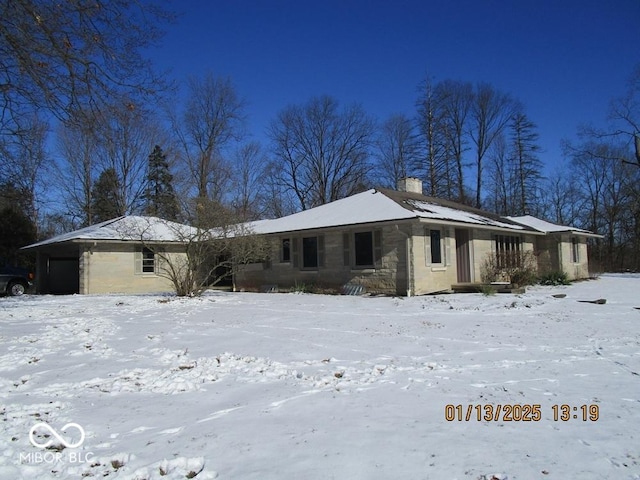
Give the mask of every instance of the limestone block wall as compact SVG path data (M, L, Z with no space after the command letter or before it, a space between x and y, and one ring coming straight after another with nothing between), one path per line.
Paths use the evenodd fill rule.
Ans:
M397 228L393 225L374 225L330 229L271 235L271 258L269 262L247 265L239 268L235 276L236 288L247 290L260 290L266 287L277 287L281 291L304 287L340 291L346 283L362 285L367 292L406 295L407 284L406 261L406 236L401 233L404 227ZM324 253L324 265L311 269L302 268L302 261L294 267L293 251L288 261L281 261L281 247L283 239L297 241L300 246L303 237L311 237L323 235ZM374 267L355 267L353 237L354 232L379 231L380 245L379 244L380 257ZM350 237L350 246L345 249L345 233ZM344 256L349 256L348 265Z
M454 228L433 224L426 224L422 223L414 225L412 241L413 251L413 273L414 291L417 295L433 293L448 290L457 282L455 239ZM431 242L430 229L440 230L441 234L441 262L433 263L431 256Z
M80 293L91 294L114 293L160 293L173 291L173 285L170 280L156 273L136 273L135 262L135 253L140 247L139 245L124 243L99 243L84 248L81 258ZM176 251L177 252L169 252L173 255L185 255Z
M565 272L570 280L587 278L589 277L587 237L573 236L569 233L562 233L560 234L550 234L536 239L536 245L538 256L538 262L540 274L559 271ZM578 242L577 246L578 250L578 262L573 262L573 237Z
M538 262L538 271L540 275L561 270L559 257L560 251L558 244L558 237L547 235L545 236L540 236L536 238L535 245Z
M496 254L496 245L495 238L496 232L488 229L473 229L471 237L472 252L471 256L472 260L472 281L477 282L482 282L482 276L486 260L492 255ZM532 235L523 234L513 233L504 233L507 235L519 236L521 241L521 252L525 253L528 252L535 253L535 244L536 238Z
M568 278L571 280L589 278L588 259L588 254L586 241L586 237L574 236L567 233L559 234L560 240L558 247L560 264L561 270L567 273ZM578 242L577 246L578 252L578 262L574 262L572 251L573 249L573 243L572 238Z

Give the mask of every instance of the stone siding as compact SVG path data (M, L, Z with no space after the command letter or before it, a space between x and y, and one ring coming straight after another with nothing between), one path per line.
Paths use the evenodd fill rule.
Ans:
M312 289L334 291L340 292L346 284L362 285L367 292L400 295L406 294L407 285L406 276L406 237L401 232L403 227L398 228L394 225L371 225L340 229L327 229L300 233L271 235L271 258L269 262L247 265L240 268L235 277L236 289L261 291L260 290L277 287L279 291L302 289ZM373 266L361 267L355 266L354 234L361 232L376 232L380 232L379 258ZM324 265L311 269L305 269L302 265L302 238L320 236L324 237ZM293 246L290 261L281 261L281 246L284 239L298 243L298 265L295 265ZM345 266L344 234L349 235L349 264Z
M133 244L125 244L99 243L94 246L87 246L82 253L80 263L80 293L89 294L114 293L158 293L175 291L170 280L156 273L135 273L136 253L141 247ZM177 252L172 252L173 255L184 255Z

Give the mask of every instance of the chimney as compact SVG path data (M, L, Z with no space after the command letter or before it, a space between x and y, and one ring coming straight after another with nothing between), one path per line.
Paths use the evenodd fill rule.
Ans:
M397 186L397 190L403 192L416 193L423 194L423 185L422 180L412 177L406 177L398 180Z

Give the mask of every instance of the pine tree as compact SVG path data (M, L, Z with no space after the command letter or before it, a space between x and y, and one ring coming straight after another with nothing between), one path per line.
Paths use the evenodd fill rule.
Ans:
M94 185L92 191L92 202L93 222L99 223L121 216L125 214L122 207L122 202L120 198L120 181L114 168L106 168L100 175Z
M145 214L159 217L168 220L177 220L179 213L178 203L172 183L173 181L173 176L170 172L166 157L160 146L156 145L148 158L147 186L143 197Z
M513 200L514 215L536 214L536 198L542 175L543 165L538 156L540 149L538 142L539 138L536 125L522 112L518 111L513 117L510 125L513 151L513 167L514 176L513 180L516 187L516 194Z
M17 187L11 182L0 183L0 266L7 264L15 265L19 261L24 264L24 259L17 260L20 254L20 248L26 245L33 243L37 240L37 231L36 226L32 218L29 214L29 207L31 204L31 193Z

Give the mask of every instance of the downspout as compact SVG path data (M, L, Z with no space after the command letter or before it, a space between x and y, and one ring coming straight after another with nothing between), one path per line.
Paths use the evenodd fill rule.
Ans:
M412 246L412 237L408 234L401 230L398 225L395 225L397 231L405 237L406 241L406 283L407 287L406 294L407 298L412 296L412 287L411 289L412 281L412 260L411 256Z
M563 241L563 236L561 233L559 236L559 240L557 244L558 256L558 270L561 271L565 271L563 260L563 253L562 249Z

